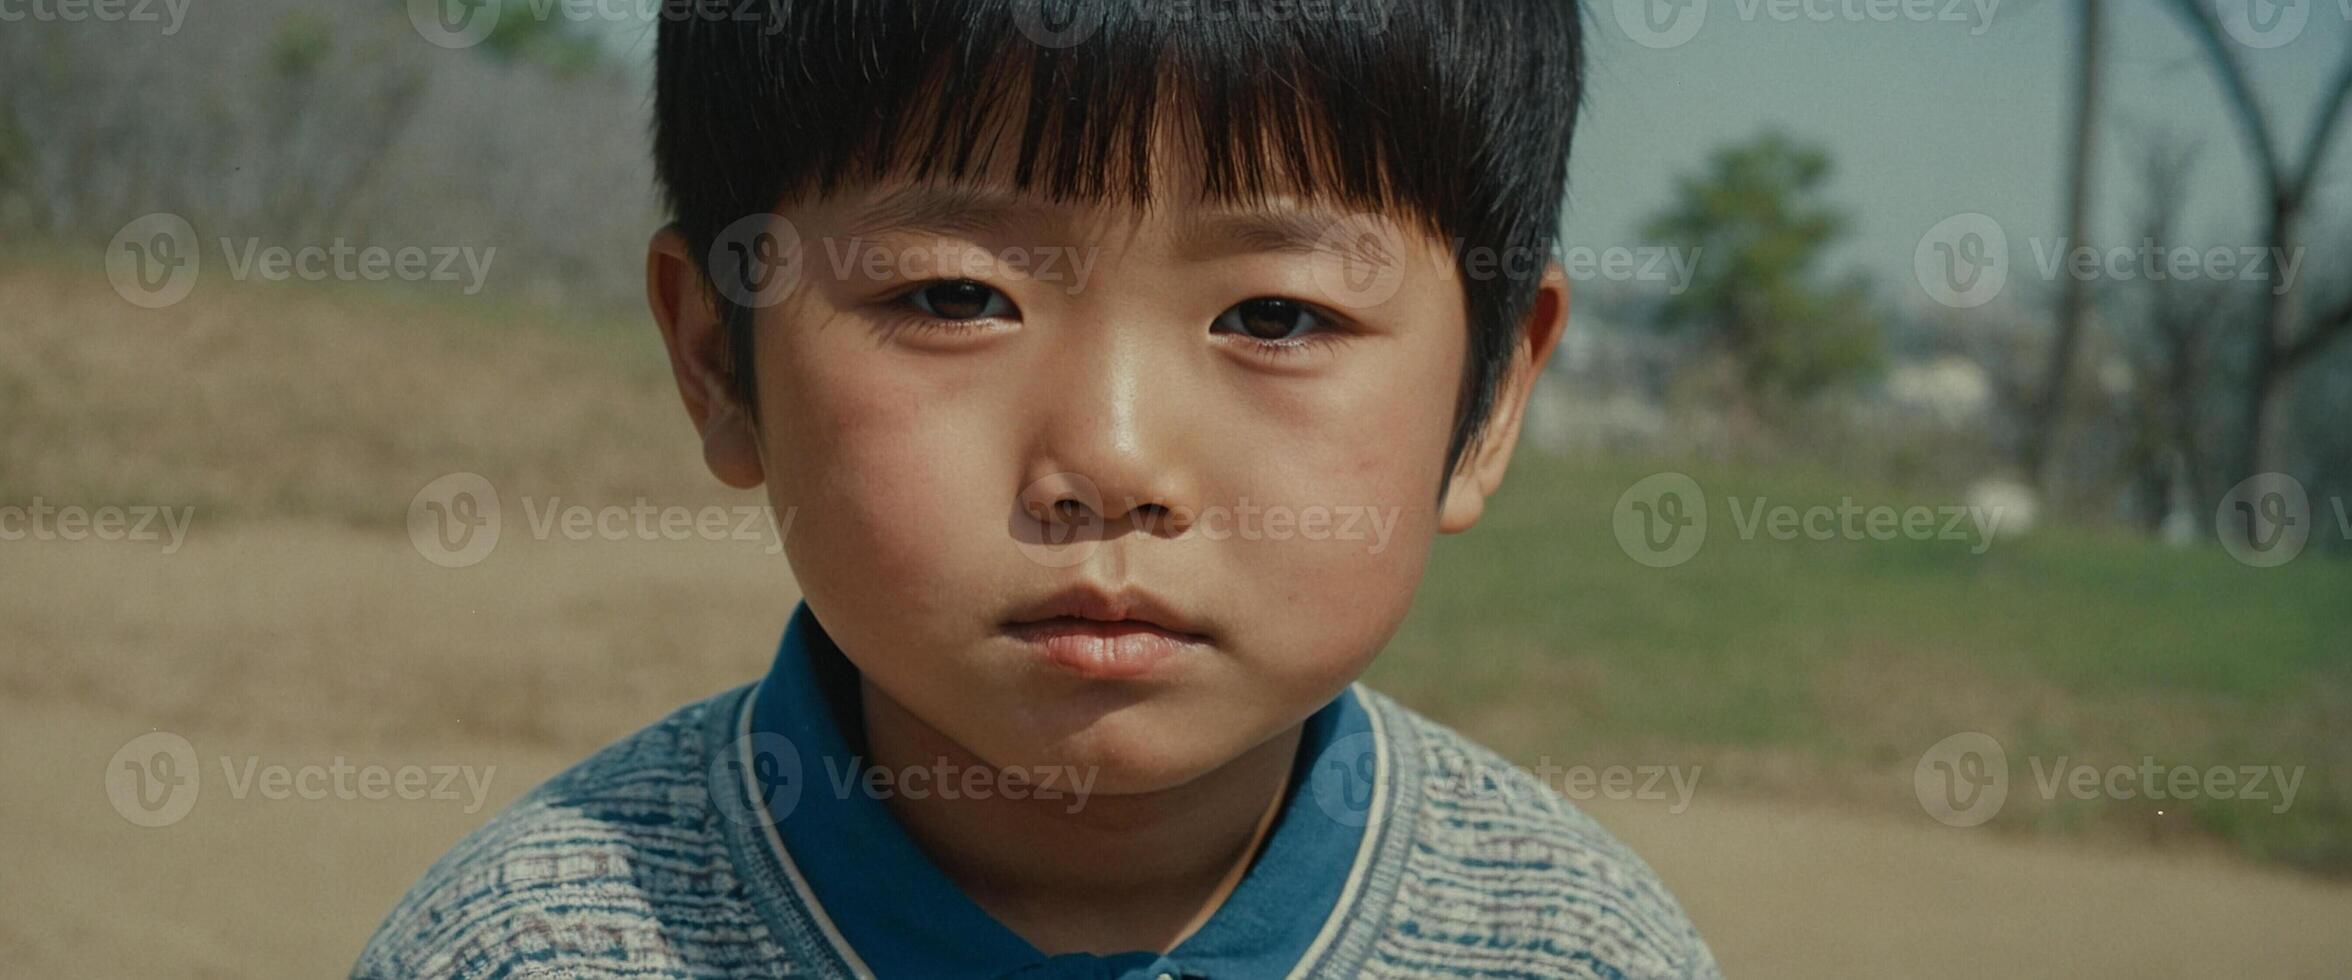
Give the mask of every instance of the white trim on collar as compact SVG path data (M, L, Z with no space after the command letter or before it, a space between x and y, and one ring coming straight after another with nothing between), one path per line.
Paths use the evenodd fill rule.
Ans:
M1375 751L1374 793L1354 861L1342 890L1321 930L1287 976L1293 980L1306 976L1309 965L1318 961L1347 923L1353 903L1361 890L1386 818L1388 798L1392 790L1389 742L1381 712L1361 694L1359 683L1351 683L1346 692L1367 716Z
M755 684L744 699L736 725L736 745L740 747L744 787L749 805L762 807L758 822L770 851L780 863L796 895L830 945L860 980L872 980L876 976L841 934L807 883L781 839L772 814L766 813L762 794L756 782L755 742L751 731L754 708L763 684Z

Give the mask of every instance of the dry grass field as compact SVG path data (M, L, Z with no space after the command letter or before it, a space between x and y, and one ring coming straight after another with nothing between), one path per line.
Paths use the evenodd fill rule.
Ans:
M703 476L649 330L628 315L585 325L530 311L463 308L396 292L208 283L186 302L155 312L120 303L94 268L18 258L0 266L0 503L195 507L184 542L0 541L0 877L0 972L29 976L316 976L342 973L379 917L443 848L538 781L681 704L757 676L796 594L783 558L761 542L540 540L518 519L479 565L448 569L424 560L405 530L411 496L447 472L480 472L506 495L587 504L745 504ZM1963 831L1864 807L1755 791L1702 793L1685 813L1632 802L1593 808L1661 869L1736 977L2343 977L2352 966L2352 887L2218 849ZM128 740L159 729L185 737L198 753L200 792L183 820L137 827L110 802L105 777ZM465 771L480 787L425 799L271 798L241 770L336 766ZM1453 721L1478 728L1449 698L1404 692Z

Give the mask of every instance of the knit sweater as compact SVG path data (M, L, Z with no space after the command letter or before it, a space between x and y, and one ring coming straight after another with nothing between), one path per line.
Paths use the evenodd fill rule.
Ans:
M870 975L765 819L760 798L726 759L748 739L754 684L686 707L551 779L462 841L427 872L379 927L352 970L355 977L467 976L861 976ZM1287 972L1290 976L1712 978L1721 973L1688 918L1649 868L1590 818L1537 779L1459 734L1358 683L1348 690L1369 721L1380 767L1355 863L1312 947ZM1161 963L1102 960L1093 976L1174 976Z

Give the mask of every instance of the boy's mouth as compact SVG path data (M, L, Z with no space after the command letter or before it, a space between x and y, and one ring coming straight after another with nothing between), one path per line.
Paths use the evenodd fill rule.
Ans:
M1211 638L1161 599L1140 590L1129 589L1113 592L1081 587L1066 590L1021 608L1000 627L1006 635L1034 649L1048 664L1088 679L1117 680L1142 678L1188 649L1207 645Z

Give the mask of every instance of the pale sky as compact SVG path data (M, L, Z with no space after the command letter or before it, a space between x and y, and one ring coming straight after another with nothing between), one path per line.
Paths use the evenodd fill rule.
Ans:
M2063 227L2062 172L2071 113L2075 21L2073 0L2009 0L1994 3L1988 26L1972 37L1973 23L1774 20L1768 3L1704 0L1708 16L1685 44L1657 50L1635 42L1617 18L1616 0L1588 2L1588 113L1577 134L1567 241L1598 246L1632 242L1642 219L1665 201L1675 174L1693 171L1713 146L1777 127L1826 145L1837 163L1829 193L1849 211L1854 233L1842 257L1893 285L1910 285L1913 251L1924 231L1955 212L1981 212L1999 221L2020 252L2028 236L2059 237ZM2215 244L2240 244L2257 231L2253 166L2205 63L2159 0L2108 0L2107 124L2102 132L2092 233L2122 237L2140 200L2136 129L2167 128L2207 143L2187 207L2193 233ZM2266 50L2240 47L2255 85L2299 156L2322 83L2352 36L2342 0L2304 0L2305 26L2291 42ZM2352 235L2352 123L2345 125L2323 170L2320 232ZM1926 6L1939 16L1950 7L1976 18L1975 0L1935 0ZM1841 12L1848 0L1811 0L1817 7ZM1924 303L1924 294L1911 285L1904 298Z

